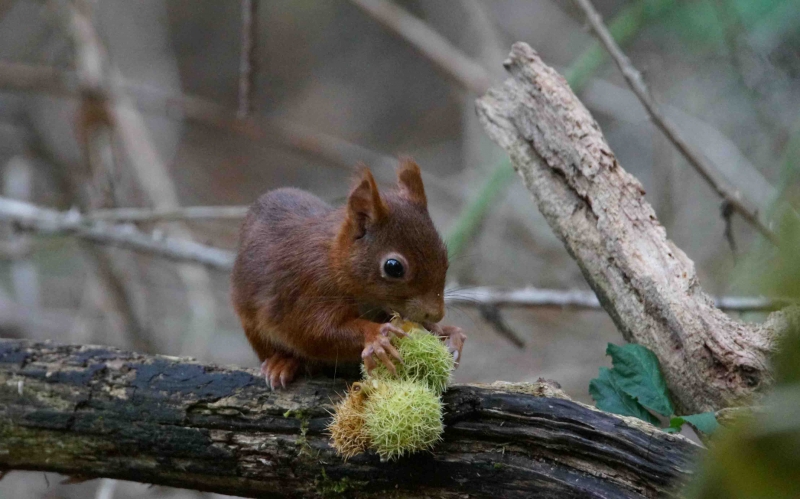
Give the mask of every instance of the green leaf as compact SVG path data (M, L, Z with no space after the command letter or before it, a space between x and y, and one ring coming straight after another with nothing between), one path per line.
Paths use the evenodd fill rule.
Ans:
M589 393L595 401L599 409L616 414L628 416L633 416L658 426L659 422L657 418L651 414L640 404L632 397L619 388L615 382L614 378L608 368L601 367L599 371L599 376L590 382Z
M621 347L609 343L606 352L612 358L613 368L612 374L616 383L624 392L638 400L642 405L664 416L670 416L675 413L667 392L666 384L660 370L657 357L647 348L636 344L627 344Z
M678 431L684 423L689 423L692 427L701 432L709 435L714 433L718 429L719 425L713 412L703 413L685 416L676 416L671 418L670 423L670 429L674 429Z

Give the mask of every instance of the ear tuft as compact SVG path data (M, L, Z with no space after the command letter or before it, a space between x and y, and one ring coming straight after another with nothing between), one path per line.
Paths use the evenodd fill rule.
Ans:
M398 186L401 197L424 208L427 208L427 201L421 175L421 171L417 163L407 156L400 159L400 166L398 172Z
M361 171L356 184L349 194L347 205L348 213L347 222L354 234L355 238L363 237L369 226L373 225L385 218L388 214L388 210L380 195L377 185L369 169L365 166L361 166Z

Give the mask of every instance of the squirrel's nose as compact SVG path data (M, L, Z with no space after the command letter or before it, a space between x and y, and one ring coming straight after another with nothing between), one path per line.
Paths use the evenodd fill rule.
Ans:
M443 302L442 302L434 306L435 307L431 309L426 311L425 316L425 322L438 323L443 319L444 315L444 306Z
M424 320L424 322L433 323L437 323L441 321L443 317L443 315L439 314L426 314Z

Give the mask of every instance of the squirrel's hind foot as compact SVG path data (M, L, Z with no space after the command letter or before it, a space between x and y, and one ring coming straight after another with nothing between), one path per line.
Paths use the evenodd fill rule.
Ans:
M293 381L300 366L300 361L294 357L280 353L276 353L264 360L261 366L261 372L264 376L267 384L273 391L279 388L284 388Z

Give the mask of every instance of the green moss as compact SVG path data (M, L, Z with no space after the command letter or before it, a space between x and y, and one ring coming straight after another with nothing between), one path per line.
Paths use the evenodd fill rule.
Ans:
M441 340L427 331L417 324L409 322L393 321L393 323L408 333L408 338L394 337L391 342L397 349L403 360L403 364L395 363L397 370L397 378L404 380L415 381L425 384L437 395L441 394L448 386L454 366L454 360L452 355ZM369 377L379 380L389 380L395 378L384 365L378 365ZM367 377L365 369L362 364L362 373Z
M364 404L364 418L366 430L369 435L371 446L380 456L382 460L390 460L419 451L429 449L440 440L443 429L441 399L426 386L416 382L407 380L391 380L373 381L373 388Z
M318 494L323 497L334 497L343 495L347 492L360 488L367 483L364 482L352 480L347 477L345 477L339 480L334 480L329 477L328 476L324 467L321 470L321 475L315 479L315 488Z
M282 415L286 418L294 418L300 421L300 434L295 442L296 446L300 447L300 455L304 455L313 456L314 454L313 450L308 443L307 434L309 428L310 416L307 411L301 410L288 410Z
M299 420L308 419L309 417L308 411L303 409L299 409L293 410L291 409L284 412L283 415L284 418L295 418Z

